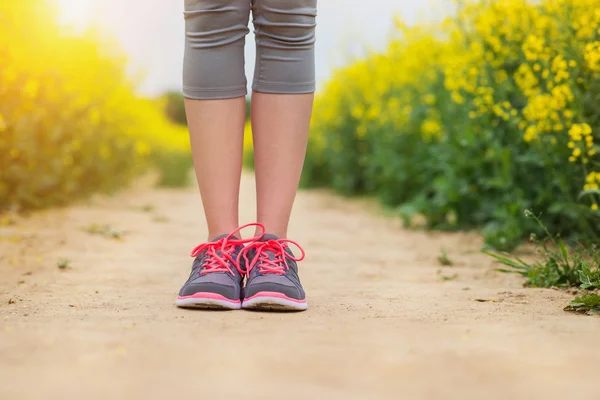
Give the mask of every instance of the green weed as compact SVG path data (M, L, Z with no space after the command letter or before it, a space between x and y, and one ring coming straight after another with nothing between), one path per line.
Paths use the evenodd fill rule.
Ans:
M540 259L529 263L513 255L493 253L486 250L482 251L510 268L498 268L497 271L508 273L516 273L522 275L526 280L526 286L543 288L556 287L564 288L577 287L584 290L600 289L600 252L596 244L588 246L581 244L568 247L560 237L551 235L549 231L538 217L526 209L525 216L533 219L546 235L544 239L538 239L536 235L532 234L530 240L537 245ZM592 315L600 314L600 296L595 293L585 293L571 301L564 310Z
M441 252L441 254L437 259L441 266L452 266L453 264L452 260L450 260L446 253L444 249L442 249Z
M501 268L495 269L500 272L521 274L525 279L528 286L545 288L554 287L566 288L571 287L578 287L589 289L600 286L600 253L596 245L586 246L581 244L568 248L560 237L551 235L538 216L527 210L525 214L527 218L532 218L546 234L545 239L538 239L536 235L532 234L530 239L538 248L539 259L530 263L523 260L517 256L504 253L495 253L484 250L484 253L494 258L510 269Z
M442 270L438 270L437 273L437 274L441 280L446 281L450 281L456 279L458 276L458 274L447 275L442 272Z
M588 315L596 315L600 314L600 296L595 293L589 293L575 298L564 310L567 311L587 314Z
M118 240L122 240L125 236L125 232L113 228L109 225L92 224L85 228L84 227L84 231L90 234L95 235L99 235L104 237L108 239Z
M72 261L67 258L62 258L57 261L57 267L62 270L64 270L70 267Z
M141 211L149 213L154 211L155 207L154 206L150 204L147 204L141 207L140 208Z

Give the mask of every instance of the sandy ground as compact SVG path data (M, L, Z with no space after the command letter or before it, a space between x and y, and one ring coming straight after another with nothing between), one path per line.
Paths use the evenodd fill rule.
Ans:
M181 310L174 307L175 294L190 272L189 250L206 236L199 199L194 187L188 190L152 190L141 188L73 207L41 213L0 229L0 399L170 399L174 398L255 399L600 399L600 318L567 314L562 310L572 296L559 291L523 289L518 277L493 272L494 263L479 252L481 238L471 234L433 234L404 231L397 220L382 217L375 208L320 192L300 192L290 235L304 245L308 257L301 265L301 276L308 293L309 311L302 313L213 312ZM255 206L252 176L245 176L242 185L242 223L253 220ZM126 233L121 241L83 231L91 224L107 224ZM441 267L436 259L444 247L454 266ZM60 257L72 260L68 269L56 268ZM456 277L443 281L441 275Z

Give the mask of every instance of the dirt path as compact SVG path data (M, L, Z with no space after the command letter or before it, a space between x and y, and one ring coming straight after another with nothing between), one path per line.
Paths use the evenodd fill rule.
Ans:
M491 272L492 261L478 253L481 242L475 235L430 234L402 231L398 222L378 216L357 202L346 201L324 193L304 192L299 195L291 230L293 238L304 244L308 256L300 270L309 296L309 311L299 314L183 311L174 307L175 294L187 276L190 264L189 250L206 235L196 189L181 191L146 190L138 188L109 199L97 199L87 204L37 215L0 230L0 267L4 276L0 283L0 399L173 399L177 398L246 399L598 399L600 360L600 318L569 315L561 310L572 296L552 290L524 290L517 278ZM242 188L242 222L252 221L254 208L253 181L246 175ZM81 228L92 224L108 224L127 233L121 242L84 232ZM456 265L442 268L445 275L458 274L454 280L441 280L437 258L443 247ZM55 261L63 256L71 260L70 268L59 271ZM475 299L488 299L496 302L479 302Z

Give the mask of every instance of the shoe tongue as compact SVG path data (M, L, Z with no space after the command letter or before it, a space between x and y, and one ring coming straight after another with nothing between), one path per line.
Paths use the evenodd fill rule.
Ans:
M278 236L273 234L264 234L260 240L258 241L263 242L264 242L272 240L277 240L282 239ZM274 250L265 250L265 251L268 255L270 260L274 260L276 253ZM284 246L288 252L289 250L286 245Z
M264 234L260 240L261 241L263 242L271 240L278 240L281 238L273 234Z
M222 234L212 239L211 242L215 242L226 238L230 235L227 234ZM215 250L217 254L222 255L220 244ZM228 239L231 240L240 240L236 237L238 236L232 236Z
M228 237L230 235L226 234L222 234L212 239L211 242L214 242ZM231 236L230 239L233 240L239 240L237 236Z

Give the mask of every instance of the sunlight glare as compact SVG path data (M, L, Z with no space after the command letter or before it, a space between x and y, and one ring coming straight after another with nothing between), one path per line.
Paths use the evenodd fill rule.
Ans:
M92 16L92 8L94 0L54 0L59 6L61 18L63 22L78 28L84 28L91 22Z

